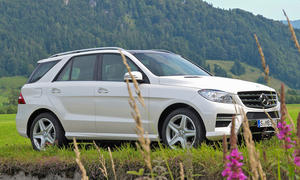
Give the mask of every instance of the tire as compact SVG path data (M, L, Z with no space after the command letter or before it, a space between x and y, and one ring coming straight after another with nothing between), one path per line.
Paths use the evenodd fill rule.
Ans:
M65 133L62 127L59 123L59 121L53 114L49 113L42 113L35 118L30 128L30 138L32 145L34 149L39 151L41 150L45 150L47 145L56 145L60 147L67 145L67 140L65 136Z
M164 144L172 148L176 148L176 146L181 146L182 148L191 147L191 146L196 147L200 145L206 139L205 136L205 129L202 123L197 114L193 111L187 108L179 108L170 113L166 118L163 124L162 133L162 139ZM186 122L185 124L183 123Z

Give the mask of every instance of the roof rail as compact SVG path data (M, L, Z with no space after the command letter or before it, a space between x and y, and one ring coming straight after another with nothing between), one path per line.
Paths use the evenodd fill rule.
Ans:
M152 49L150 50L156 51L169 53L174 54L174 53L168 50L162 49Z
M55 54L51 56L50 55L50 59L52 57L57 57L59 56L71 54L78 53L93 51L100 50L124 50L123 48L117 47L98 47L100 48L95 48L83 49L71 51L61 53Z

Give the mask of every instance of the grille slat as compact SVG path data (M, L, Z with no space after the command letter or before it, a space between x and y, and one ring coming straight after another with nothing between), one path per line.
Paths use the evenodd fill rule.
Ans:
M277 99L276 92L268 91L248 91L244 92L238 92L238 95L241 100L245 106L252 108L265 109L275 107L277 104ZM264 100L266 101L263 101Z
M264 112L248 112L246 115L249 120L253 120L254 118L254 120L261 119L268 119L268 117L266 113ZM279 113L276 111L271 111L273 112L268 112L268 114L269 114L271 118L275 119L279 118Z
M243 102L259 102L260 104L260 100L254 99L244 99Z

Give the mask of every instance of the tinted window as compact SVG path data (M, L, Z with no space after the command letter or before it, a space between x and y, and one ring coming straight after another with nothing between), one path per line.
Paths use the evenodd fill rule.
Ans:
M37 81L43 77L58 61L49 61L51 62L39 63L38 65L33 72L30 77L27 83L33 83Z
M57 81L66 81L70 79L70 73L71 69L72 61L69 61L68 63L64 68L59 75L57 79Z
M76 81L90 81L94 80L94 72L96 64L97 56L95 55L89 55L87 56L81 56L73 58L72 60L68 62L68 63L64 68L59 75L57 79L59 81L69 81L67 80Z
M126 67L123 63L121 55L117 54L104 54L102 57L102 65L101 76L103 81L119 81L123 82L124 80L124 75L127 71L128 72ZM129 65L131 69L131 71L139 71L137 67L132 61L127 58L127 62Z
M96 55L92 55L90 56L83 56L77 57L73 59L73 63L71 75L71 80L78 81L89 81L94 80L94 71L96 63L96 59L97 59Z
M166 76L187 75L192 75L209 76L209 74L207 73L199 67L178 55L174 54L166 53L137 53L133 55L138 59L154 74L158 76Z

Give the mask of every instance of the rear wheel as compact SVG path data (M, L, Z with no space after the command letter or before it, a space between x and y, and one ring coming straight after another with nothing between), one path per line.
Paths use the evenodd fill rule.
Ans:
M46 146L51 145L57 145L60 147L67 144L67 141L65 137L63 128L61 126L58 122L58 119L53 115L49 113L42 113L35 118L31 126L30 133L30 137L32 145L35 150L45 150Z
M165 144L172 148L180 147L185 148L194 146L195 147L201 144L205 139L205 131L200 119L198 118L197 114L193 111L189 109L185 108L182 108L175 110L168 115L164 122L162 132L162 137L164 144Z

